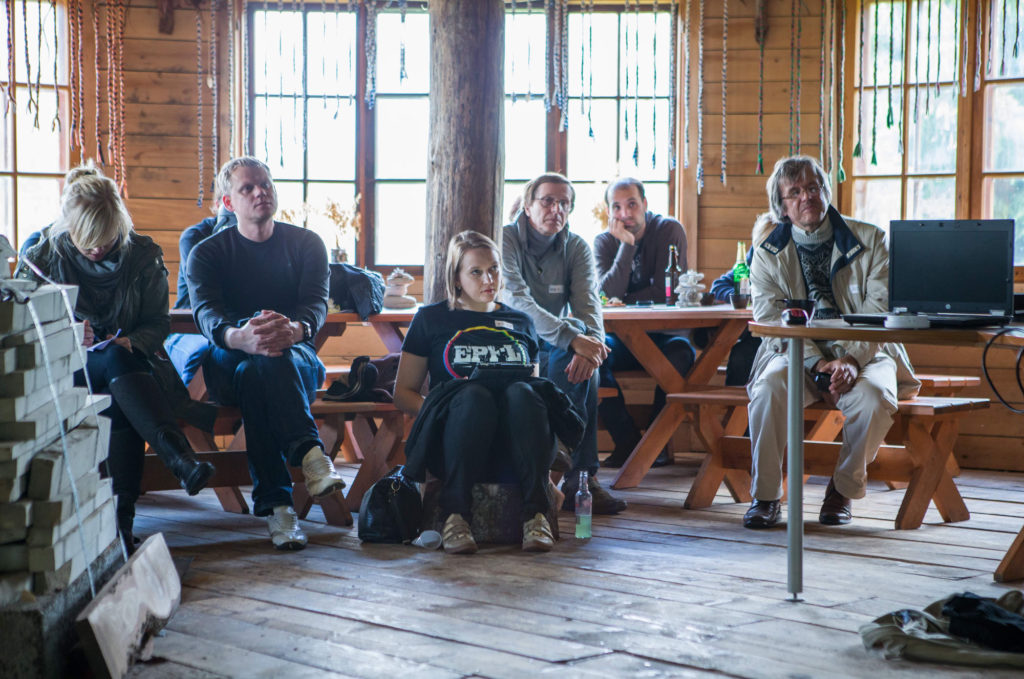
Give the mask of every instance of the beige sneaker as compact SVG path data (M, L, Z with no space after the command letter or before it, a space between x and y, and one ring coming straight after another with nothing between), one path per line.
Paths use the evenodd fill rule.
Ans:
M445 522L442 533L442 541L445 552L452 554L472 554L478 550L470 528L467 522L460 514L451 513Z
M532 552L548 552L554 547L554 540L550 525L545 516L540 513L536 513L534 517L523 524L523 533L522 550Z
M280 550L301 550L307 545L307 538L299 526L297 514L291 505L281 505L273 508L273 513L267 517L269 531L274 547Z
M307 490L311 497L319 497L327 495L334 491L345 487L345 482L336 470L331 460L319 446L314 446L304 456L301 464Z

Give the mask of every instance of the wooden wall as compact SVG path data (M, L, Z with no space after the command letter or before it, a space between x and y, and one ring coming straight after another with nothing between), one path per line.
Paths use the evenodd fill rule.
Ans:
M136 0L128 11L125 48L126 112L129 206L138 230L155 238L163 247L171 277L172 301L178 265L177 238L183 228L209 215L210 192L204 207L197 207L197 141L195 11L177 8L174 33L167 35L157 32L158 16L155 0ZM692 265L712 279L730 267L735 257L736 240L749 240L754 217L765 209L764 176L756 175L759 48L754 38L754 2L730 2L728 66L727 181L723 186L719 178L721 131L721 38L723 25L721 0L707 0L705 27L705 111L704 147L705 187L699 198L695 191L695 151L689 169L680 168L680 195L676 198L691 240ZM765 53L764 164L768 173L777 158L787 155L789 148L790 1L766 0L769 23ZM1024 470L1024 421L998 405L986 412L965 419L958 453L964 466ZM819 38L820 6L803 5L802 49L801 152L818 154ZM980 375L980 350L909 347L916 367L922 371ZM369 327L351 327L343 339L332 340L323 352L326 363L341 363L360 353L381 354L385 350ZM204 139L207 156L205 177L208 190L214 168L229 157L227 93L221 96L221 156L216 164L209 155L210 139ZM1012 357L1006 352L994 352L996 383L1008 390L1013 384ZM696 143L696 56L691 84L691 145ZM222 65L227 52L223 18L219 23L219 54ZM91 74L92 35L86 26L86 72ZM692 48L697 55L697 2L693 3ZM209 87L204 94L204 120L212 115ZM87 110L92 110L92 81L87 79ZM202 16L204 36L209 37L208 10ZM992 396L986 386L975 394ZM422 282L418 281L411 292L419 294Z

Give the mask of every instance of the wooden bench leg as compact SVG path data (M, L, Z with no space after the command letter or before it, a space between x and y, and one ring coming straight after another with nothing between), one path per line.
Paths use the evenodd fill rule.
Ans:
M945 463L942 467L941 476L933 498L933 502L945 522L956 522L968 520L970 515L961 495L956 487L950 467L951 462L955 465L953 458L953 447L959 433L959 419L950 419L939 422L933 429L933 438L938 449L940 458L945 457Z
M896 529L917 529L921 524L929 504L934 499L945 521L969 519L969 512L946 469L945 463L956 437L957 430L956 421L915 418L907 427L907 447L916 467L909 483L895 522Z
M695 432L707 451L706 455L684 503L684 507L690 509L707 507L711 505L719 487L726 478L727 473L722 464L721 442L724 431L719 419L722 410L701 405L698 412L698 425Z
M685 407L681 404L668 402L644 434L636 448L612 481L611 488L619 489L636 487L647 473L658 454L662 450L685 416Z
M244 496L238 486L213 487L214 492L224 511L242 514L249 514L249 509ZM190 426L184 426L182 430L193 449L197 451L204 450L214 451L218 449L212 434ZM244 450L244 433L242 447L237 449Z
M996 582L1005 582L1024 579L1024 528L1022 528L995 571L993 577Z

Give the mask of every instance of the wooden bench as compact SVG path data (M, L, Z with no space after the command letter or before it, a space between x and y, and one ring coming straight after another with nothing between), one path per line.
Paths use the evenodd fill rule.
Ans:
M989 399L921 396L900 402L894 424L875 459L868 467L868 479L906 483L906 492L895 522L896 529L910 529L919 527L930 502L934 502L945 522L968 520L969 513L954 483L948 465L958 433L960 417L967 412L988 407ZM684 504L688 509L709 506L723 481L737 502L750 502L751 441L746 435L748 395L743 387L714 387L669 395L666 400L674 407L697 408L696 431L708 452ZM808 424L804 446L805 474L831 476L841 444L834 440L842 429L842 414L819 401L804 410Z

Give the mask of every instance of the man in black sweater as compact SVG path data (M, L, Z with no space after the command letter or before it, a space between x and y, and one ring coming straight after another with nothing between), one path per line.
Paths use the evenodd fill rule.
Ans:
M237 216L237 228L222 230L194 246L185 269L195 323L213 346L202 366L211 394L222 403L238 405L242 411L253 490L254 515L267 517L273 545L279 549L301 549L307 543L292 505L290 474L286 463L302 467L308 492L315 496L326 495L345 486L323 449L309 406L326 375L312 341L326 318L329 274L325 246L314 232L272 220L277 210L277 194L267 166L256 158L242 157L227 161L217 177L224 205Z

